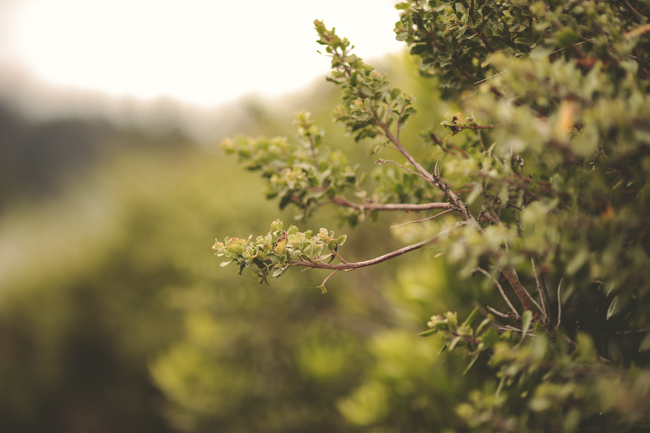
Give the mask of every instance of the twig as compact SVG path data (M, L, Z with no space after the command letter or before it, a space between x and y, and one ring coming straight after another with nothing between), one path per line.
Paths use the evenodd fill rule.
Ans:
M534 304L538 311L542 312L544 315L544 310L536 301L529 292L529 291L524 288L524 292L528 299ZM519 282L519 278L516 270L513 266L511 269L517 279Z
M550 319L549 303L546 302L548 297L545 289L540 281L540 276L537 270L535 262L533 257L530 257L531 261L539 295L542 308L541 307L541 312L542 312L547 323L549 323Z
M624 39L628 39L632 37L638 36L649 31L650 31L650 23L648 23L644 25L636 28L624 34L622 38Z
M339 255L341 254L338 254L337 249L334 249L333 252L334 255L340 260L344 263L347 264L348 262Z
M517 317L521 317L517 311L512 304L506 295L502 287L496 278L489 273L483 269L479 267L477 267L470 272L473 272L478 271L482 273L493 280L497 286L502 296L510 308Z
M630 11L635 16L638 21L643 22L643 18L633 7L629 2L628 0L623 0L626 6Z
M557 292L558 304L558 318L556 328L560 327L561 321L562 309L561 290L563 279L564 278L562 278L559 283Z
M500 75L508 71L505 70L503 71L498 73L491 76L478 81L473 84L476 85L488 80L492 78Z
M335 274L340 270L337 269L332 272L325 278L321 284L321 286L323 286L324 287L328 280Z
M395 228L414 223L418 223L423 222L434 219L438 217L451 212L456 211L456 209L450 209L448 210L447 210L427 218L407 222L391 226L391 228Z
M508 331L508 330L520 333L523 333L523 330L509 325L506 325L506 326L498 328L498 330L503 331ZM530 329L526 335L529 336L535 336L534 332L531 330Z
M507 314L499 312L499 311L489 306L486 306L487 310L500 317L508 319L509 317Z
M428 182L429 180L425 177L419 173L416 172L396 162L397 161L382 159L381 158L376 161L375 160L375 164L381 165L385 163L390 163L395 165L403 169L408 172L417 176L423 179Z
M523 286L519 280L517 275L511 270L505 267L500 269L503 274L509 282L523 306L525 310L535 311L536 303L535 304L527 290Z
M356 269L377 264L410 252L416 250L436 241L438 238L449 234L452 230L445 230L425 240L394 251L367 261L349 263L335 264L328 264L320 262L296 261L290 263L290 266L306 267L311 268L337 270Z
M422 211L436 209L449 209L453 207L450 203L436 203L414 204L399 203L397 204L385 204L369 203L363 204L351 202L342 197L333 197L330 202L343 206L370 211L380 210L385 211Z
M486 48L490 51L494 53L498 52L497 51L496 49L488 40L483 34L478 32L471 26L466 23L460 23L458 24L463 24L468 28L474 32L476 36L478 36L483 42Z
M648 331L648 329L646 328L642 328L638 329L634 329L625 331L621 331L615 333L618 335L623 335L637 333L643 333Z

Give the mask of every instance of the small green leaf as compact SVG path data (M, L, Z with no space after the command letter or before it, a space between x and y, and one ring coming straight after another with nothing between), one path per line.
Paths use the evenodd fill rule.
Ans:
M480 356L480 352L475 355L466 368L463 372L461 376L465 376L473 366L479 357Z
M479 307L475 307L467 318L463 323L462 326L468 326L472 324L474 320L478 313Z
M431 330L424 331L419 333L418 335L422 337L426 337L430 336L434 334L439 330L437 329L429 329Z
M488 329L479 339L485 346L486 348L490 348L494 346L499 340L500 338L500 334L494 329Z
M490 316L486 318L481 322L476 330L476 334L479 335L481 331L492 323L492 316L491 318Z
M450 352L453 351L457 344L461 341L462 337L461 336L457 336L459 337L454 338L449 345L449 348Z
M608 320L614 315L617 313L617 307L619 299L618 295L613 298L613 299L607 311L606 319Z

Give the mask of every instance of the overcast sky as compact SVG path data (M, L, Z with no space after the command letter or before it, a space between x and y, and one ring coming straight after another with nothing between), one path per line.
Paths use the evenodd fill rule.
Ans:
M398 18L394 0L250 0L246 1L206 0L0 0L0 66L16 68L47 84L78 90L101 91L112 96L151 99L167 97L206 107L219 105L246 94L259 93L265 96L276 96L303 87L329 70L329 59L318 54L313 19L323 19L328 27L335 26L339 35L348 37L356 47L356 53L367 60L398 49L403 45L395 41L392 30Z

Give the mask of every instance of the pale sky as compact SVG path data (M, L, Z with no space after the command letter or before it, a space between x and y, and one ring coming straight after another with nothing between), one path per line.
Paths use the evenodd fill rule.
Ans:
M322 19L328 27L335 26L339 35L348 37L356 47L355 52L364 59L376 58L387 52L400 49L403 45L395 40L392 30L399 17L394 7L395 0L251 0L247 1L219 0L0 0L0 65L17 67L45 84L77 90L100 91L114 97L133 97L147 100L166 97L206 107L222 104L246 94L257 93L271 98L304 87L329 70L329 59L317 53L316 34L312 24L314 19Z

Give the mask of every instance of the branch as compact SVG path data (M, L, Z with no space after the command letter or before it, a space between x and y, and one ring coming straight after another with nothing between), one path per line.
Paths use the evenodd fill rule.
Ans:
M343 206L362 210L375 211L421 211L437 209L450 209L454 207L448 203L436 203L414 204L399 203L397 204L388 204L366 203L368 204L353 203L342 197L333 197L330 202Z
M650 23L648 23L644 25L636 28L624 34L622 38L625 39L631 38L637 36L638 36L649 31L650 31Z
M557 294L558 302L558 318L556 328L560 327L561 322L562 308L561 293L561 289L563 280L563 277L559 282Z
M399 256L423 247L438 240L441 236L449 234L452 230L448 230L441 232L430 238L378 257L366 261L350 263L332 264L328 264L319 262L299 261L295 261L290 264L290 266L296 266L310 268L336 270L351 270L374 265Z
M450 189L446 183L441 180L438 174L434 171L432 175L432 184L438 187L447 197L453 206L458 210L462 217L465 221L473 223L476 227L480 233L482 233L482 229L476 220L470 212L466 204L454 193Z
M508 71L506 70L503 71L488 77L476 82L474 82L475 85L479 84L488 80L492 78L500 75Z
M535 261L533 257L531 257L531 261L535 278L536 280L537 288L540 298L541 306L542 306L541 310L545 318L547 323L550 323L550 302L548 294L543 278L539 274L536 267Z
M529 292L528 290L525 290L525 293L529 300L534 304L538 311L542 312L545 316L546 317L544 310L535 300ZM519 278L516 269L515 270L513 266L512 270L518 281Z
M523 306L525 310L529 310L534 312L536 309L534 304L531 300L528 293L512 270L511 270L504 267L500 269L503 274L509 282Z
M458 23L461 24L465 24L465 26L474 32L476 36L478 36L483 42L486 48L492 52L495 53L498 51L488 40L483 34L477 32L473 27L468 24L464 23Z
M391 228L401 227L402 226L414 223L418 223L428 221L436 218L451 212L453 212L457 209L451 209L447 210L427 218L411 221L404 223L391 226Z
M399 152L410 162L412 166L416 168L419 173L429 182L433 183L433 178L431 174L419 164L407 150L403 147L401 143L392 133L386 124L382 122L377 113L373 109L373 115L377 122L379 127L381 128L385 135L396 147Z
M408 172L417 176L418 176L426 181L430 181L429 180L419 173L416 172L394 161L390 160L382 159L381 158L376 161L375 160L375 164L381 165L385 163L391 163L403 169Z
M639 12L635 10L628 0L623 0L623 1L626 6L635 17L638 21L643 22L643 18L639 13Z
M503 318L509 319L510 317L508 314L502 313L495 309L489 306L486 306L487 310Z
M498 288L502 296L510 308L516 316L518 319L520 316L519 314L512 304L506 295L505 292L500 284L496 278L489 273L483 269L479 267L476 268L471 271L473 272L477 271L481 272L489 278L490 278L494 281ZM489 310L492 307L488 307Z

